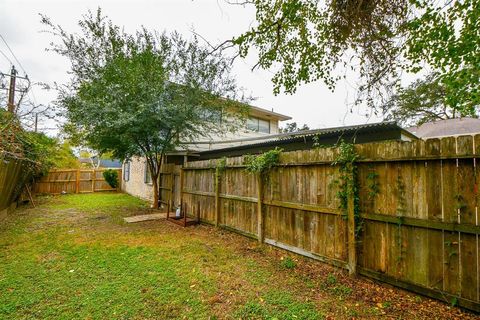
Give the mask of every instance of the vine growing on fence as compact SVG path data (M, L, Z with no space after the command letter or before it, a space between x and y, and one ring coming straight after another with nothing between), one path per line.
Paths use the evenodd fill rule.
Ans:
M227 163L227 158L225 157L221 157L223 158L218 159L217 163L216 168L217 175L220 175L225 171Z
M270 171L274 166L278 164L280 159L280 155L283 149L276 147L275 149L265 152L259 155L247 155L244 162L246 166L246 170L251 173L259 174L264 175Z
M368 190L368 198L373 201L375 197L379 194L380 190L380 188L378 180L379 175L377 172L373 171L373 166L369 165L370 172L368 173L366 177Z
M360 209L358 177L358 167L356 162L359 158L359 156L356 152L354 145L346 142L342 140L338 146L339 153L332 163L332 165L338 165L340 169L340 176L338 182L340 190L337 192L337 196L341 202L339 206L342 211L344 218L348 217L347 213L348 211L348 199L353 196L354 216L356 228L355 233L355 237L358 238L363 228L363 222L360 216Z

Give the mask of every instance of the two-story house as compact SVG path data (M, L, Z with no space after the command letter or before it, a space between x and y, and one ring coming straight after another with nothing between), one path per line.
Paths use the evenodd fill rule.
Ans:
M174 152L169 153L166 158L167 163L183 164L186 161L198 159L200 152L237 146L244 144L248 144L250 139L253 140L271 135L275 135L279 133L279 122L292 119L291 117L271 111L257 107L250 106L248 110L248 116L234 133L230 132L224 134L211 136L204 140L187 142L186 146ZM153 188L150 174L148 174L148 167L144 158L134 158L123 163L122 190L132 195L148 200L153 200Z

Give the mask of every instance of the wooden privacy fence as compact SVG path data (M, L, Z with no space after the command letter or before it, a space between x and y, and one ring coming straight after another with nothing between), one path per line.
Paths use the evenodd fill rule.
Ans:
M279 164L269 172L263 180L245 171L244 157L228 158L224 169L216 176L217 160L190 162L180 171L181 201L187 204L189 213L200 213L201 221L221 226L278 247L341 267L348 268L363 275L480 312L479 273L480 269L479 224L479 187L480 173L476 162L480 159L480 135L409 142L374 143L355 146L361 160L357 161L360 217L363 222L361 233L354 237L353 198L349 198L348 219L339 208L339 167L332 165L339 151L334 148L283 153ZM163 199L173 199L172 179L167 179L168 185L161 190L172 192Z
M75 169L53 170L36 182L33 190L37 193L53 194L68 193L88 193L104 191L111 191L120 190L120 184L116 189L110 187L108 183L104 180L103 173L107 169ZM118 172L118 182L121 183L122 177L122 169L112 169Z
M24 177L22 173L24 166L23 162L19 160L15 160L10 158L0 157L0 211L8 208L18 194L20 186L19 185Z

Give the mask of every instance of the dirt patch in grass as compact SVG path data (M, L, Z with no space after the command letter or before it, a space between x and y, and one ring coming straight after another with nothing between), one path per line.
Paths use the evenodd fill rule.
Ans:
M17 319L111 318L132 319L183 319L368 319L381 317L388 319L473 319L477 316L445 304L362 278L351 279L343 270L286 252L230 232L205 225L183 228L164 220L125 224L122 217L149 212L148 206L139 200L124 194L108 193L103 194L51 197L39 199L39 208L21 208L0 225L0 289L0 318Z

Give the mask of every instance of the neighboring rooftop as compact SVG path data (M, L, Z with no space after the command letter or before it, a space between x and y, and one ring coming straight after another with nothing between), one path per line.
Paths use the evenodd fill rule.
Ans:
M99 167L102 168L121 168L122 166L122 164L120 160L118 160L100 159L100 163ZM90 165L92 164L92 159L90 158L79 158L80 163ZM95 157L94 156L93 161L96 165L97 163L97 158Z
M381 122L377 123L310 130L309 130L258 137L225 141L211 141L197 142L191 145L189 154L197 153L203 159L226 156L236 156L251 153L251 154L263 152L272 149L276 147L280 147L287 151L309 149L313 147L315 136L319 145L332 145L339 142L341 139L355 143L363 143L376 141L395 140L414 140L418 138L415 135L402 128L395 122Z
M480 134L480 119L474 118L455 118L457 119L440 120L438 121L425 123L419 126L412 127L405 129L418 137L423 139L434 138L438 138L447 136L470 135L476 134Z

